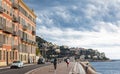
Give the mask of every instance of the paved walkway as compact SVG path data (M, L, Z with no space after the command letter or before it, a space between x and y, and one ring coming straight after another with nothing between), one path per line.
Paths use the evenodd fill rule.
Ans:
M69 66L68 68L65 62L63 63L61 63L57 65L57 70L55 72L53 65L42 67L31 71L25 74L69 74L69 73L74 66L76 64L72 62L71 61Z
M42 67L31 71L25 74L86 74L85 70L84 69L80 63L78 62L70 62L69 67L66 66L68 65L64 62L65 63L61 63L57 65L57 70L54 70L54 69L53 65Z

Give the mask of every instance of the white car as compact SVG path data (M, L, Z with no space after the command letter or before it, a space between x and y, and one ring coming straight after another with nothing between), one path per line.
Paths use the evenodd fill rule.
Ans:
M13 61L13 62L10 67L11 68L22 68L23 66L23 62L21 61Z

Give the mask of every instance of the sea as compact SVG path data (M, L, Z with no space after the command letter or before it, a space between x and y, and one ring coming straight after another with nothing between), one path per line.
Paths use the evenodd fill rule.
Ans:
M108 62L90 62L93 67L94 69L95 67L95 69L98 73L99 74L120 74L120 61L112 61Z

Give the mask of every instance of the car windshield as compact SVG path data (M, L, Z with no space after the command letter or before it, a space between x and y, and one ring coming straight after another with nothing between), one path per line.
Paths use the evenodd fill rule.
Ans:
M12 63L20 63L20 61L15 61Z

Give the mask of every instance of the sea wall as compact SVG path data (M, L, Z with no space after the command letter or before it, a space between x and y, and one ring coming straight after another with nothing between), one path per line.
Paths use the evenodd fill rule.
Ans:
M80 62L80 63L83 67L86 73L87 74L98 74L94 68L93 68L89 62Z

